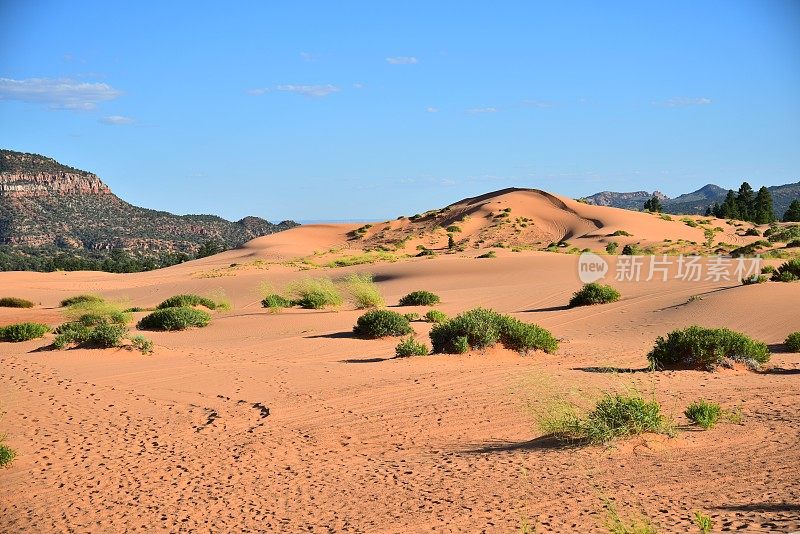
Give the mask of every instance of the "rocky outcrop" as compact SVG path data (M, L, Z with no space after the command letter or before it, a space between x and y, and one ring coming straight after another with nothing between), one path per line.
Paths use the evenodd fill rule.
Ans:
M58 195L76 194L89 195L104 195L111 194L111 189L94 174L78 174L65 172L50 174L43 173L31 174L14 173L0 173L0 195L13 196L41 196L53 194Z

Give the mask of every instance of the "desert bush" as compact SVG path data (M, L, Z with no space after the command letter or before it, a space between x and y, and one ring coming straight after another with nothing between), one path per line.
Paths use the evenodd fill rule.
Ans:
M0 440L0 467L4 467L10 465L16 457L16 451L10 447L5 444Z
M709 534L713 527L713 522L710 516L699 511L695 511L693 516L695 524L698 528L701 534Z
M270 311L277 312L285 308L292 307L293 303L288 299L278 294L269 294L261 301L261 305L266 308L270 308Z
M182 330L192 327L204 327L208 325L211 319L211 315L204 311L193 308L185 307L178 307L174 308L169 308L159 309L146 316L139 321L137 328L144 330L160 330L169 331Z
M761 268L761 274L770 274L774 273L777 269L773 266L771 265L767 265Z
M713 370L719 366L730 366L732 362L745 363L748 367L755 368L769 360L770 354L766 344L752 339L745 335L725 328L705 328L695 325L682 330L676 330L668 334L666 338L658 336L654 347L648 355L651 366L656 369L673 368Z
M545 417L539 421L540 428L549 435L565 441L590 444L603 444L617 439L645 433L665 433L670 434L675 430L672 422L661 413L660 405L655 399L648 401L636 392L625 394L606 394L599 400L591 411L584 415L579 415L574 407L568 406L555 415Z
M453 233L458 233L462 232L462 230L459 226L455 225L451 225L446 228L446 232Z
M552 353L557 349L557 341L548 331L535 325L524 323L512 317L502 315L492 310L477 308L463 313L446 322L433 325L430 334L434 353L446 353L457 354L466 352L470 349L483 349L488 348L500 342L507 348L525 353L531 350L541 350Z
M443 323L447 321L449 317L445 313L435 309L432 309L425 313L425 318L428 322L435 323Z
M722 410L719 404L714 402L710 402L702 400L692 402L686 409L683 414L693 423L701 427L706 431L716 425L722 414Z
M800 247L800 239L796 239L789 242L785 245L785 248L796 248Z
M286 292L291 298L294 304L307 309L322 309L329 306L340 306L343 302L342 294L332 281L326 278L308 278L293 282L287 287Z
M4 327L0 327L0 340L8 342L22 342L43 337L50 329L47 325L31 322L26 322L8 325Z
M100 296L88 294L82 294L65 299L60 302L60 307L66 307L81 303L92 302L103 302L104 299Z
M742 285L749 285L765 283L769 278L765 275L755 275L748 277L741 280Z
M124 325L116 324L99 324L90 330L85 343L104 348L116 347L120 346L127 333L127 329Z
M427 346L423 343L415 340L412 335L402 340L397 345L395 351L396 357L421 356L427 355L429 351Z
M434 251L430 249L424 248L417 255L416 253L416 257L423 257L427 256L431 257L436 255Z
M414 291L402 297L399 302L399 306L431 306L440 302L440 297L437 295L431 292L423 290L417 290L419 291Z
M625 236L630 237L633 235L632 234L624 230L618 230L609 235L614 236Z
M130 338L132 348L139 351L143 354L148 354L152 353L154 349L154 345L152 341L144 336L140 335L135 335Z
M210 310L213 310L217 308L217 303L210 298L204 297L194 294L181 294L170 297L162 302L157 307L157 309L175 308L186 307L202 306Z
M416 321L420 319L420 314L415 312L411 312L409 313L404 313L403 315L409 322L414 321Z
M783 228L777 227L773 230L769 231L769 235L765 232L764 236L768 238L770 242L789 242L795 239L800 239L800 225L791 225Z
M794 258L787 261L777 268L771 278L776 281L789 282L800 280L800 258Z
M128 312L124 311L125 307L121 303L110 302L103 300L88 300L74 303L65 308L64 313L70 321L79 321L87 326L91 326L102 323L109 324L126 324L130 322L132 315Z
M626 244L623 248L622 255L634 256L642 254L642 250L640 246L636 244Z
M357 309L376 308L384 306L385 302L371 274L358 274L354 273L347 276L344 281L344 284L350 300Z
M786 339L785 342L786 347L792 352L800 352L800 331L789 334Z
M34 303L28 300L16 297L4 297L0 299L0 307L21 308L30 308L34 306Z
M611 243L608 243L605 249L608 254L615 254L618 249L618 243L614 242L609 242Z
M494 251L488 251L476 257L478 259L487 259L496 258L496 252Z
M755 228L748 228L744 233L745 236L761 236L761 233Z
M387 310L372 310L359 317L356 324L353 329L354 334L360 337L372 339L390 336L399 336L411 334L413 331L406 317L396 312Z
M570 307L608 303L617 301L620 297L620 293L615 289L609 285L604 285L594 282L586 284L572 296L569 302Z
M91 328L77 321L63 323L63 324L56 328L54 332L56 336L52 344L53 347L60 350L71 344L79 344L87 341L90 334Z

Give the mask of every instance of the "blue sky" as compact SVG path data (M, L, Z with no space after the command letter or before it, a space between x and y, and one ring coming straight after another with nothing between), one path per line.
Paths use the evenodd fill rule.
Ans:
M181 213L215 213L235 220L250 213L272 219L378 219L414 213L507 186L536 187L576 197L604 190L660 190L672 196L712 183L735 188L745 178L755 186L800 181L800 3L794 0L638 2L201 2L75 2L0 0L0 147L39 153L99 174L117 194L134 204Z

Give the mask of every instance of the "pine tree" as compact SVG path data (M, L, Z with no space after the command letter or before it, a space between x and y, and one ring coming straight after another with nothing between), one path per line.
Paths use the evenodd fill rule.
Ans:
M722 218L731 219L740 219L741 215L739 211L736 194L731 190L729 190L725 199L720 208L720 213Z
M783 222L800 222L800 199L794 199L790 204L787 210L783 216Z
M722 213L722 209L718 202L715 202L712 208L711 209L713 215L718 218L723 218L724 216Z
M754 220L754 200L753 189L747 182L743 182L739 189L736 201L738 208L739 216L739 220L750 221Z
M712 216L714 213L712 207L713 206L708 206L705 212L705 216Z
M751 220L758 224L767 224L775 221L772 196L766 187L762 186L759 190L754 201L754 208Z
M663 211L663 206L660 200L657 196L654 195L644 203L644 210L655 212L659 212L659 213Z

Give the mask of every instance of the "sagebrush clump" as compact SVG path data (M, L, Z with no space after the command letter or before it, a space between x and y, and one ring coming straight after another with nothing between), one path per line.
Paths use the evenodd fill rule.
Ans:
M439 303L441 298L437 295L431 292L423 290L418 290L410 293L401 298L399 302L399 306L431 306Z
M8 325L4 327L0 327L0 340L8 342L22 342L43 337L50 329L47 325L33 322L26 322Z
M192 327L205 327L211 322L211 315L204 311L193 308L185 307L171 308L159 309L146 316L139 321L137 328L144 330L157 330L170 331L183 330Z
M786 339L785 342L786 347L792 352L800 352L800 331L789 334Z
M551 353L557 349L558 343L550 332L536 325L522 322L512 317L500 314L492 310L477 308L463 313L445 322L434 325L430 333L434 353L461 354L473 349L483 350L499 342L507 348L524 353L534 350L540 350Z
M425 317L426 321L433 323L443 323L447 321L449 317L445 313L435 309L432 309L426 312Z
M706 328L698 326L691 326L685 329L672 331L666 337L658 337L654 347L648 355L651 366L656 369L697 369L711 371L720 366L730 367L734 362L742 363L751 368L757 368L771 357L766 343L756 341L745 335L725 328Z
M341 293L334 283L330 279L324 278L309 278L296 281L288 285L285 292L291 297L293 304L308 309L322 309L328 307L335 307L340 306L343 302L343 298Z
M383 307L385 303L380 291L375 283L371 274L358 274L354 273L347 276L344 280L344 285L350 301L356 309L365 309Z
M609 285L604 285L594 282L586 284L572 296L569 302L570 307L600 304L614 302L620 299L620 294L616 289Z
M660 433L673 434L674 426L670 420L661 413L661 407L655 399L647 400L637 393L626 394L605 394L590 412L581 417L574 406L568 406L556 414L542 418L539 422L540 428L547 434L565 441L592 444L603 444L616 439L647 433Z
M0 299L0 307L23 308L32 308L34 305L34 303L28 300L16 297L4 297Z
M408 319L403 315L394 311L384 310L372 310L359 317L356 324L353 329L354 334L363 338L373 339L391 336L401 336L413 333L413 331Z
M772 275L772 279L775 281L786 282L792 282L800 280L800 258L794 258L784 263L779 267L775 271Z
M81 303L92 302L103 302L103 298L99 296L90 294L83 294L64 299L60 303L60 307L66 307Z
M157 307L157 309L202 306L210 310L216 310L219 304L210 298L204 297L194 294L181 294L170 297L162 302Z
M265 296L265 298L261 302L262 307L267 308L273 312L278 312L283 309L292 307L293 305L292 301L286 298L281 295L273 293Z
M722 414L722 409L718 403L701 400L692 402L684 411L684 415L693 423L706 430L713 428L719 420Z
M395 352L396 357L423 356L429 354L429 349L425 344L414 339L413 335L400 341L396 347Z

